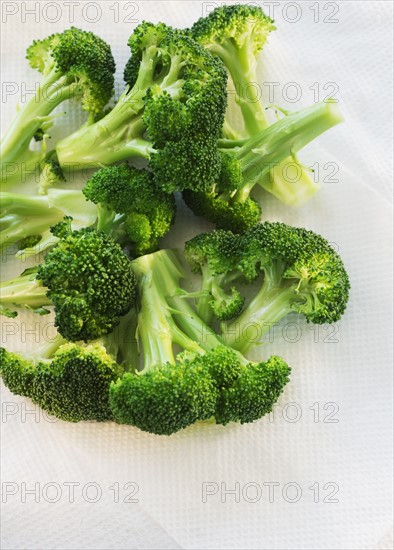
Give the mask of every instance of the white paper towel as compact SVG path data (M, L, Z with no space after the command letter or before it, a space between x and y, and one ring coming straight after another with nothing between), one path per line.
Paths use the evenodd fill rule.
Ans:
M321 178L329 178L336 163L339 171L323 184L321 192L302 209L290 209L263 194L264 218L312 228L336 245L350 273L352 289L348 311L336 328L314 330L295 316L285 320L276 330L274 342L265 345L262 355L282 354L293 368L292 379L273 414L250 426L193 426L169 438L149 435L131 427L90 423L70 424L48 418L27 400L13 396L2 384L1 431L2 504L1 548L8 549L132 549L147 548L228 549L363 549L391 547L391 368L391 273L389 260L392 254L391 183L392 2L261 2L266 11L273 8L278 30L272 34L261 60L261 81L275 86L275 102L290 110L312 103L318 91L321 99L334 91L347 122L327 133L300 154L307 164L319 163ZM127 39L136 23L144 18L184 27L221 2L3 2L2 7L2 120L5 128L12 116L24 81L30 90L38 76L24 62L24 50L31 40L73 25L98 33L112 45L120 87L123 66L128 56ZM45 335L46 326L36 327L34 316L22 315L16 320L2 320L2 343L11 349L32 348ZM165 243L173 247L210 226L181 206L176 227ZM62 121L53 138L81 123L77 108L70 118ZM294 104L284 100L283 94L293 95L301 89L301 99ZM18 271L3 263L4 277ZM19 92L9 95L14 82Z

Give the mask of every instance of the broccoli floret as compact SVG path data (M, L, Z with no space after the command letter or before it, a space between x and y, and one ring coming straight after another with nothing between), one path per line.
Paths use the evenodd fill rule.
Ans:
M205 217L215 223L217 227L234 231L243 231L257 223L260 215L260 207L249 195L256 185L261 185L262 178L269 173L271 168L275 166L289 155L293 155L312 140L342 120L336 104L329 102L322 102L284 117L271 126L252 137L242 140L220 140L219 144L223 154L231 156L239 163L242 177L240 182L235 169L228 170L229 162L225 159L224 175L206 191L189 190L183 193L186 204L191 208L196 215ZM240 186L235 189L237 180Z
M102 167L128 159L148 159L153 173L156 186L169 193L187 188L204 189L217 178L220 170L220 156L215 143L221 134L227 100L226 87L227 75L222 63L188 36L161 23L156 24L142 22L135 30L129 40L132 57L126 68L125 75L128 86L113 109L95 124L83 128L57 143L57 154L61 165L71 162L82 165L86 163Z
M104 421L113 418L109 406L109 385L123 374L124 370L107 351L101 342L96 342L87 345L68 343L58 337L55 342L47 344L40 349L32 356L8 352L4 348L0 348L1 368L1 375L5 384L13 393L29 397L45 411L61 419L73 422L84 420Z
M240 236L240 245L244 252L238 267L248 280L253 280L262 272L264 277L261 287L251 302L236 319L227 325L224 331L224 337L227 344L245 354L255 343L246 337L248 326L257 325L261 337L276 323L291 312L296 312L305 316L307 322L322 324L337 322L345 311L349 297L350 282L341 258L323 237L305 229L292 227L281 223L266 222L252 228Z
M259 54L264 46L270 32L276 28L273 21L265 15L259 6L237 5L217 7L207 17L199 19L188 32L198 42L222 60L233 82L234 92L230 97L243 122L242 132L233 131L225 133L225 137L236 139L242 137L252 137L271 125L266 113L266 108L260 98L260 79L257 72ZM259 179L259 185L286 204L299 205L307 201L315 194L319 187L296 158L289 155ZM296 170L297 179L289 179L288 174L289 166ZM226 117L224 132L232 125L227 115Z
M1 212L0 217L0 251L11 245L16 244L19 250L16 256L25 258L41 253L54 244L57 240L51 232L50 227L62 221L65 216L72 216L73 220L72 225L76 229L95 224L98 217L97 207L92 203L86 201L82 191L76 190L48 189L48 194L43 196L30 196L18 193L6 192L0 193Z
M185 244L185 257L194 272L201 272L201 287L197 302L197 313L206 322L210 322L214 313L218 320L229 320L238 315L243 308L244 298L233 284L242 274L237 267L242 253L239 247L239 240L231 231L218 230L198 235Z
M262 414L271 409L279 394L276 387L287 383L287 377L281 372L272 389L263 387L263 383L272 384L268 377L255 377L256 387L248 393L249 378L242 373L251 366L241 354L227 348L206 324L198 316L189 303L187 294L180 286L180 279L184 277L184 272L174 251L164 250L136 259L132 263L139 282L140 300L137 332L143 352L143 370L133 374L128 372L110 387L110 405L116 421L136 426L145 431L162 435L169 435L199 420L206 420L218 414L218 423L225 423L230 420L245 422L258 419L257 410ZM235 384L248 400L256 398L260 404L264 399L264 406L256 403L254 409L250 403L242 410L236 397L227 400L228 406L225 419L224 384L235 388ZM176 355L174 350L175 346L182 351ZM283 370L290 371L283 362ZM251 409L256 413L253 419Z
M53 304L55 311L55 324L62 336L72 341L94 339L111 332L119 322L120 317L128 312L133 305L135 297L135 278L130 261L117 243L103 232L89 227L72 231L70 218L52 228L53 235L60 239L46 256L42 264L19 277L1 284L0 311L4 314L13 315L14 311L10 307L35 309L41 312L44 305Z
M98 228L120 238L122 231L126 238L127 242L130 246L132 256L134 257L155 251L158 247L159 239L166 235L174 222L176 211L176 204L173 194L168 194L163 192L155 186L153 174L146 170L142 170L126 165L103 168L95 172L85 186L83 192L86 198L99 206L99 217Z
M25 174L39 168L45 156L45 141L49 128L53 125L54 119L53 110L65 100L75 98L80 100L83 109L89 112L92 120L101 112L113 94L115 65L110 48L103 40L92 33L72 27L64 32L55 34L41 40L35 40L27 50L27 59L31 67L42 73L43 78L34 95L18 112L13 122L1 143L1 179L4 190L17 179L25 181ZM39 151L32 151L29 144L33 138L43 143Z

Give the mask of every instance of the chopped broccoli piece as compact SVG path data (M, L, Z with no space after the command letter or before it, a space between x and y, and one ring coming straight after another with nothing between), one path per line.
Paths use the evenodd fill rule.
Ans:
M266 113L266 108L260 98L260 81L257 70L258 66L258 57L266 42L268 35L276 28L273 21L265 15L261 7L237 4L218 7L205 18L200 18L188 32L198 42L222 60L233 82L235 93L230 95L243 121L243 130L239 132L233 132L225 136L234 139L242 137L252 137L268 127L270 123ZM296 158L290 155L274 166L259 179L259 185L286 204L299 205L304 203L314 195L319 187ZM289 166L295 169L298 177L294 180L288 177ZM231 126L231 122L226 115L225 128Z
M143 370L136 373L127 373L110 386L110 404L116 421L136 426L145 431L162 435L169 435L199 420L206 420L217 415L217 423L225 424L229 421L250 422L271 409L288 379L289 369L284 362L277 368L279 380L274 376L254 376L256 387L248 391L251 377L245 374L250 367L265 371L264 364L254 367L240 354L224 346L222 342L195 312L187 300L188 295L180 286L180 279L184 277L184 272L174 251L164 250L141 257L132 262L139 283L140 305L138 316L138 334L143 352ZM239 405L240 396L236 396L237 391L242 392L245 400L244 410ZM245 405L248 399L257 399L255 405ZM182 350L177 355L174 350L175 345ZM232 395L231 399L224 396L227 391Z
M4 190L18 180L25 181L26 174L39 168L45 156L45 142L48 130L52 126L56 115L52 115L53 110L65 100L75 98L80 100L83 109L89 112L92 119L101 112L113 94L115 65L110 48L103 40L92 33L72 27L60 33L54 34L42 40L34 40L27 50L27 59L31 67L38 70L44 76L34 95L19 111L1 143L1 180ZM30 150L30 143L33 138L43 143L39 151Z
M126 67L125 74L128 86L113 109L96 123L83 128L57 143L57 154L61 165L69 162L101 166L114 164L122 160L143 158L148 159L157 186L167 192L189 188L204 189L216 178L220 170L220 156L215 143L221 134L227 100L226 87L227 75L222 63L189 37L161 23L155 24L142 22L134 31L129 40L132 57Z
M307 322L322 324L337 322L345 311L349 297L350 284L348 276L340 256L323 237L307 229L291 227L282 223L265 222L252 228L240 236L240 245L244 252L238 267L247 279L253 280L262 272L264 277L261 287L251 302L236 319L227 325L224 330L224 338L228 345L244 353L253 347L254 343L246 337L247 327L253 324L260 326L259 333L261 337L267 332L272 324L278 322L290 312L296 312L305 316Z

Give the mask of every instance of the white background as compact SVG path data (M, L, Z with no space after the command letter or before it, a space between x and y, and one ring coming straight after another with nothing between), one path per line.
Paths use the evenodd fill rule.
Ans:
M338 164L337 182L324 182L320 193L303 209L291 209L262 193L263 217L310 228L325 235L340 251L351 277L352 289L348 310L335 330L314 331L297 317L286 319L276 331L274 342L261 347L260 358L274 353L284 355L293 369L292 379L272 416L248 426L196 425L168 438L149 435L131 427L89 423L72 424L50 420L29 402L1 387L1 431L2 503L1 544L3 549L154 549L158 548L217 549L354 549L391 548L391 493L392 335L391 310L392 200L391 189L392 153L392 2L318 2L299 2L274 5L278 30L272 35L261 57L261 82L279 82L275 102L291 110L314 102L313 84L317 82L324 99L324 84L336 82L340 108L347 120L309 146L301 156L307 164L319 163L323 180L326 162ZM75 19L70 21L70 2L12 2L2 1L2 120L5 128L10 121L25 82L30 90L39 77L24 61L25 49L31 41L68 27L72 24L99 34L112 45L120 88L123 66L128 57L127 39L138 20L147 19L186 27L219 2L75 2ZM3 319L1 343L10 349L34 348L35 340L45 338L45 327L35 327L36 318L21 315L16 321ZM175 229L165 242L171 247L211 226L181 207ZM297 82L303 92L299 102L290 104L281 93L289 82ZM79 125L80 117L76 108L70 107L68 122L63 120L53 138ZM22 270L2 263L4 277ZM337 486L336 502L325 502ZM204 487L218 492L203 499ZM268 485L277 483L270 503ZM74 498L70 498L70 483L76 483ZM138 502L122 502L131 493ZM297 487L299 500L291 503ZM36 497L25 492L36 487ZM8 95L9 82L16 92ZM235 488L239 495L225 493ZM134 22L122 22L129 15ZM34 9L37 15L25 12Z

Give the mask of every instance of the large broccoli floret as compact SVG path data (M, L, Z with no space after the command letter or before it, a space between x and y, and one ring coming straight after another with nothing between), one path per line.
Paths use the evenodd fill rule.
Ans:
M58 143L57 154L61 165L68 162L100 166L113 164L126 159L148 158L157 186L167 192L189 188L204 189L217 177L220 170L220 156L215 145L221 133L227 100L226 87L227 75L222 63L192 39L162 23L156 24L142 22L135 30L129 40L132 57L125 70L128 86L116 105L106 116L93 125L81 129Z
M183 194L186 204L199 216L204 216L221 228L241 232L254 225L259 221L260 209L256 202L250 198L250 194L254 187L261 184L262 176L269 173L270 169L290 154L294 154L315 138L342 120L336 103L322 102L282 118L274 124L253 137L243 140L222 140L218 143L221 147L222 154L231 156L240 166L241 177L233 165L226 160L224 164L224 175L211 188L208 192L199 192L187 190Z
M87 345L67 343L58 338L52 343L46 344L32 356L8 352L4 348L0 348L1 368L0 373L5 384L13 393L29 397L42 408L50 414L64 420L75 422L86 420L106 421L112 418L109 402L109 385L123 374L123 367L119 365L100 342L95 342Z
M207 325L201 320L190 305L187 294L180 286L180 279L184 277L184 272L174 252L165 250L133 260L133 267L139 281L140 297L140 308L138 316L138 334L143 352L143 370L134 374L127 373L110 387L110 402L115 420L121 423L131 424L152 433L169 435L199 420L205 420L218 415L217 422L225 424L230 420L244 422L255 420L271 409L288 379L289 367L283 362L278 369L278 381L274 376L254 376L255 388L250 389L250 376L245 373L250 369L259 368L264 372L266 367L251 364L241 355L226 347ZM251 402L242 409L236 396L237 389L243 393L244 402L255 400L254 406ZM175 355L174 346L183 351ZM227 391L231 393L232 399L224 397Z
M210 322L214 314L218 320L229 320L238 315L243 307L244 299L233 283L242 276L238 266L242 252L239 246L239 240L231 231L218 230L198 235L185 244L185 257L191 266L193 271L201 273L201 286L200 291L197 295L197 313L206 322Z
M271 31L275 29L274 23L259 6L237 5L217 7L206 17L198 20L189 31L189 35L222 60L233 82L234 92L230 97L236 105L236 109L241 115L244 130L236 131L232 128L231 133L225 137L232 139L255 136L271 124L261 98L260 79L257 72L259 55ZM291 152L289 156L271 168L269 172L261 175L259 185L286 204L300 205L312 197L319 188L310 175L298 161ZM227 115L224 130L232 126ZM289 172L296 175L289 177Z
M91 121L100 113L113 94L115 65L110 48L104 41L92 33L72 27L64 32L55 34L41 40L35 40L27 50L27 58L31 67L40 71L43 76L34 96L19 110L12 124L1 142L1 178L3 189L17 180L24 181L27 173L40 168L45 155L45 137L54 120L53 110L65 100L75 98L81 100L82 108L90 113ZM33 138L44 143L39 151L30 150L30 143Z
M305 316L308 322L319 324L333 323L339 320L346 308L349 297L350 284L348 276L340 256L323 237L305 229L292 227L281 223L266 222L252 228L240 237L240 245L244 252L239 267L247 279L253 280L262 272L264 276L261 288L239 317L226 326L224 333L225 341L230 346L245 353L257 343L247 338L248 326L259 327L260 338L276 323L291 312L297 312Z
M99 218L98 229L108 232L114 237L118 236L118 240L123 241L122 232L125 236L126 243L130 245L132 257L134 257L155 251L158 247L159 239L166 235L174 222L176 211L176 204L173 194L165 193L156 187L152 173L125 165L104 168L95 172L84 187L83 192L87 199L98 205L99 209Z
M103 232L88 228L72 231L70 220L66 219L52 228L53 235L60 239L50 252L46 255L44 262L24 276L2 283L0 287L0 304L3 313L10 315L18 308L36 309L52 303L55 309L55 323L63 337L71 341L95 339L112 331L119 322L120 317L129 311L134 304L135 294L135 278L130 261L117 243Z

